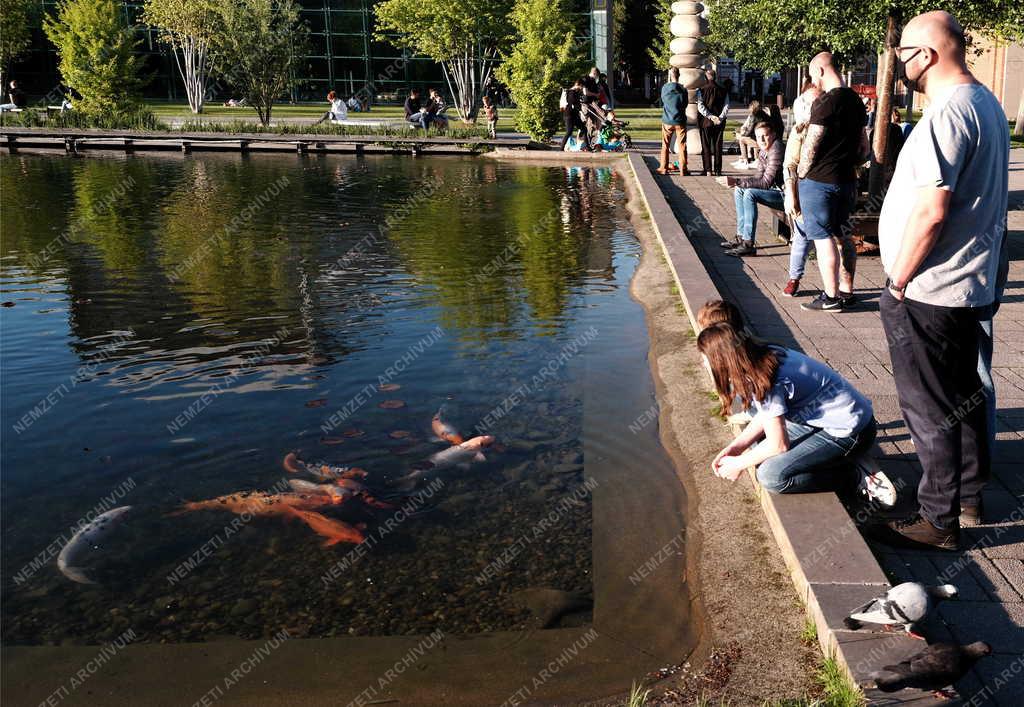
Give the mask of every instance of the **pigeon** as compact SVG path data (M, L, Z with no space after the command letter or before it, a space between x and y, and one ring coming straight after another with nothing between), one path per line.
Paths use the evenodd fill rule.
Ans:
M924 639L913 631L915 624L925 618L939 600L957 597L958 589L950 584L928 587L918 582L906 582L890 588L885 595L872 600L851 612L844 620L846 627L853 630L861 628L864 623L875 624L890 627L900 626L910 635L915 638Z
M939 643L931 645L909 659L894 665L885 666L881 671L872 672L870 676L878 689L884 692L894 692L906 688L914 688L930 691L938 697L951 697L943 690L962 678L980 658L991 653L991 647L986 643L980 641L962 646L946 643Z

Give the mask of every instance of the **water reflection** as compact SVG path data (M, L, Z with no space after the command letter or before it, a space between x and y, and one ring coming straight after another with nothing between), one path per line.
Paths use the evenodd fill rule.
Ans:
M281 517L256 520L177 583L165 578L228 521L215 511L167 517L180 503L280 485L282 458L291 450L332 465L357 465L367 470L366 485L383 499L398 493L392 484L441 448L431 437L430 418L442 403L467 434L514 390L598 321L607 352L636 344L615 339L615 320L640 316L626 289L637 247L618 204L623 195L610 171L508 166L486 160L316 157L75 158L17 155L0 157L0 271L5 301L0 352L3 418L20 427L1 436L5 641L20 643L105 640L132 625L144 640L204 640L223 635L255 637L289 627L298 635L409 633L435 628L467 633L531 625L520 594L544 586L586 597L590 591L590 500L578 499L566 512L555 543L527 548L490 583L475 581L483 567L582 482L582 370L601 370L600 355L586 350L499 418L491 430L503 444L482 463L446 472L444 494L376 546L338 583L325 588L319 578L339 553ZM69 586L49 558L26 576L22 572L78 519L129 479L135 518L94 563L100 586ZM332 517L370 533L388 518L389 509L346 503ZM407 361L387 394L372 386L398 361ZM434 331L442 332L429 347L414 348ZM587 610L563 621L586 623Z

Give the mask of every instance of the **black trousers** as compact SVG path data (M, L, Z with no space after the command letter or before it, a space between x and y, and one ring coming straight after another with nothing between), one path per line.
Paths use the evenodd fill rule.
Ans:
M978 374L979 352L983 334L980 323L991 316L990 308L942 307L909 300L899 301L885 288L880 299L881 318L887 339L900 406L914 443L923 471L917 494L921 515L938 527L949 529L957 525L961 503L977 504L990 471L990 444L985 389Z
M722 169L723 141L723 135L725 126L724 121L717 126L702 120L699 130L702 150L703 171L710 173L720 173Z
M578 115L576 111L568 110L564 110L563 115L566 132L561 143L561 149L564 150L567 142L575 130L579 129L582 134L582 139L587 150L592 149L587 128L583 121Z

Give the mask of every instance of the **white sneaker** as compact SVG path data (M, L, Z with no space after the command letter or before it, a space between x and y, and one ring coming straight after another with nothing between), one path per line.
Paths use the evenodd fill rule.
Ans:
M744 160L738 160L731 163L731 166L736 169L747 169L747 162Z
M872 500L885 507L890 508L896 505L897 499L897 492L894 484L880 469L870 454L864 454L857 458L855 462L856 468L861 477L857 489L870 500Z

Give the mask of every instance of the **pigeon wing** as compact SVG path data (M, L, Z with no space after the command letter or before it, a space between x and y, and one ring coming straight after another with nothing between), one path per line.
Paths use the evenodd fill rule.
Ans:
M890 624L902 623L904 622L893 615L889 606L890 603L883 597L873 600L851 613L848 618L857 621L868 623L887 625Z

